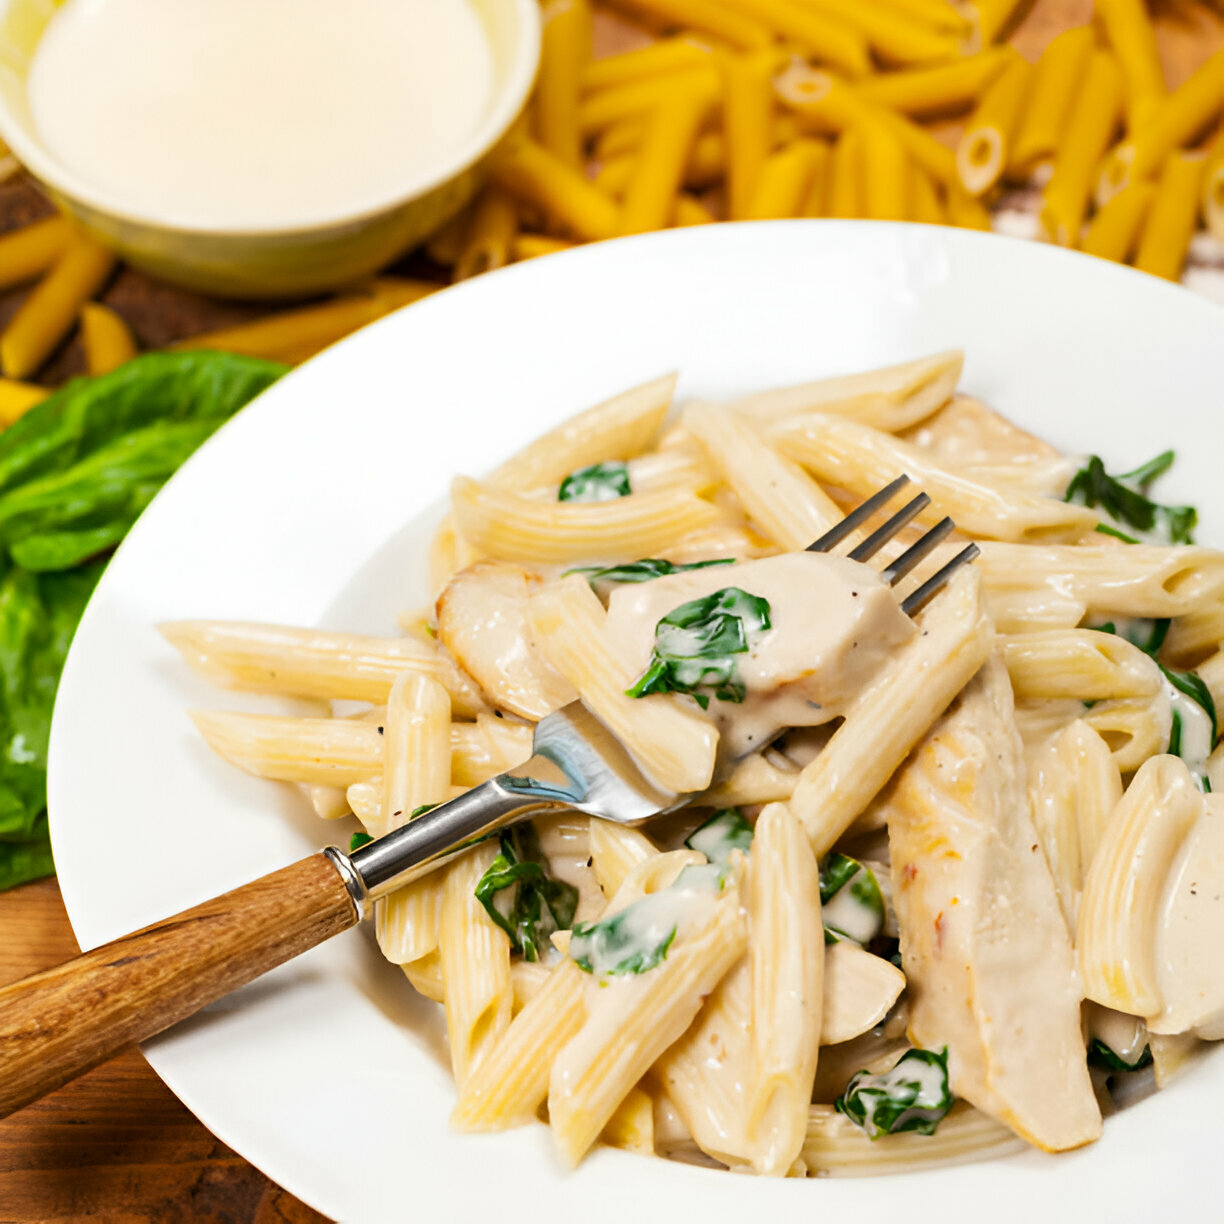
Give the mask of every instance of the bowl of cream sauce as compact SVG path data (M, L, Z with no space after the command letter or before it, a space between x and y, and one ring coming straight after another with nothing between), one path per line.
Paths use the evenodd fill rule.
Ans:
M373 272L426 237L460 209L478 187L484 162L523 108L539 62L538 0L205 0L0 0L0 135L60 206L100 239L152 274L203 291L241 297L295 296L332 288Z

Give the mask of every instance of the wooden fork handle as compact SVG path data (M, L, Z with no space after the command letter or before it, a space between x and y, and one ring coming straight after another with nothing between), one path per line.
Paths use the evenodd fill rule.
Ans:
M149 1038L224 995L359 922L359 913L335 864L321 853L0 990L0 1118L7 1115L113 1056L126 1045Z

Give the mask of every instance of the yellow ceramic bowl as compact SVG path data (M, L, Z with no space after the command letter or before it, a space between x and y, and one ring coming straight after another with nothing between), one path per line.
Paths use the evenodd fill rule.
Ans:
M34 128L26 93L26 77L35 48L59 0L0 0L0 136L61 208L76 217L82 226L133 264L158 277L211 294L246 298L299 296L333 288L372 273L428 236L464 205L478 187L486 160L525 105L538 65L540 38L538 0L471 0L489 36L496 68L491 105L482 125L464 147L456 148L449 163L426 180L406 181L401 195L389 203L307 226L243 228L178 226L150 213L135 213L84 182L49 153Z

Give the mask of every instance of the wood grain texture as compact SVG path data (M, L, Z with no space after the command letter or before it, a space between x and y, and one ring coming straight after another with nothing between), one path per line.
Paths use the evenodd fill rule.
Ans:
M0 1116L6 1115L116 1054L122 1047L152 1036L258 976L357 923L357 911L335 866L322 855L315 855L230 892L0 990Z
M280 1188L210 1134L169 1091L135 1048L128 1048L115 1059L0 1123L0 1223L5 1224L76 1224L79 1220L120 1224L176 1224L199 1220L207 1224L324 1224L326 1219ZM0 895L0 984L10 982L77 954L78 950L55 880L44 880Z

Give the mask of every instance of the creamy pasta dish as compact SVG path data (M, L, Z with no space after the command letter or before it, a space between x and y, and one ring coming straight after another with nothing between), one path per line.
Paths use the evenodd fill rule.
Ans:
M1224 798L1216 712L1224 684L1224 554L1193 543L1194 509L1161 503L1153 487L1173 455L1115 476L1099 456L1068 457L958 390L962 355L951 351L897 366L713 403L673 405L674 377L659 378L578 414L479 479L458 477L428 560L434 603L402 614L402 635L384 638L257 624L193 620L162 626L186 660L223 686L316 701L314 717L208 711L193 716L209 745L243 770L302 787L320 818L361 822L353 844L384 834L532 756L533 724L579 699L659 787L688 801L640 828L556 809L493 834L377 904L376 939L410 986L445 1008L459 1131L485 1131L545 1122L570 1165L597 1143L772 1176L882 1173L1038 1148L1055 1153L1097 1141L1108 1113L1166 1082L1224 1028ZM931 500L868 561L849 558L878 520L826 553L806 549L866 498L903 473ZM925 606L907 613L900 601L971 540L981 549ZM956 527L903 577L893 562L945 515Z

